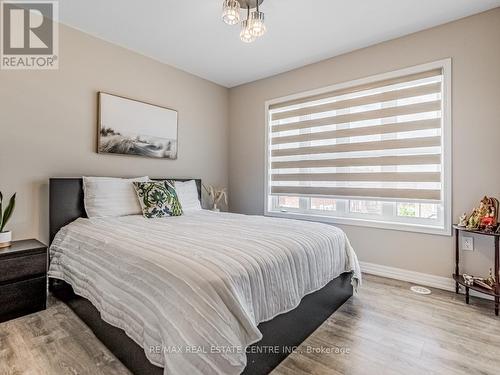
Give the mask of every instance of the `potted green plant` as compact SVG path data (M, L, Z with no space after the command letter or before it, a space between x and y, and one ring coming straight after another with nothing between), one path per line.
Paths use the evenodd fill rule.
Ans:
M15 201L16 193L11 197L5 210L3 210L3 196L0 191L0 248L7 247L11 245L12 237L12 231L4 231L5 227L7 223L11 217L15 207Z

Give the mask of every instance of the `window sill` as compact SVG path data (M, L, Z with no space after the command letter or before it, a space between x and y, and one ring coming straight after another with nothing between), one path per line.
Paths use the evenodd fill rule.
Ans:
M414 224L389 222L385 221L378 221L355 218L343 218L320 215L315 215L303 213L274 211L266 211L265 216L291 219L312 221L330 224L338 224L355 226L375 228L400 231L420 233L447 236L452 236L451 226L449 229L446 225L444 228Z

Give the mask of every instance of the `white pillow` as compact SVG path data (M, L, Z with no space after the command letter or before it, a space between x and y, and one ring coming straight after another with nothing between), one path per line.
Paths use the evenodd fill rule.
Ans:
M190 180L185 182L174 181L175 189L176 192L183 211L198 210L202 209L198 195L198 191L197 186L195 180Z
M83 177L84 203L88 218L99 217L114 217L139 214L138 215L142 214L142 210L135 191L132 182L145 182L149 180L148 176L130 179L103 177Z

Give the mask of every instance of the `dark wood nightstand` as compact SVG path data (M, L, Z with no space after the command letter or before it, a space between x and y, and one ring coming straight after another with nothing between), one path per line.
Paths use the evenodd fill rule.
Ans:
M0 250L0 322L5 321L45 309L47 297L47 269L48 259L47 246L36 240L28 240L14 241L11 246Z

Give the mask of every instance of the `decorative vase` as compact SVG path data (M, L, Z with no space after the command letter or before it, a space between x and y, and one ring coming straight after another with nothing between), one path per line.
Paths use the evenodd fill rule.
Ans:
M6 231L4 232L0 232L0 249L3 248L8 247L11 245L12 237L12 232L10 231Z

